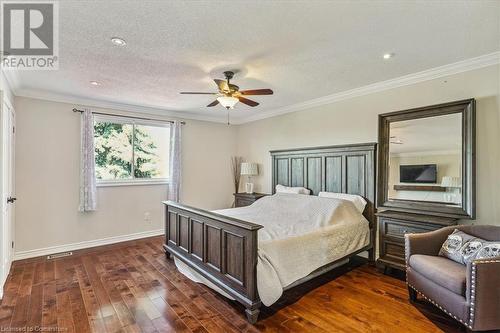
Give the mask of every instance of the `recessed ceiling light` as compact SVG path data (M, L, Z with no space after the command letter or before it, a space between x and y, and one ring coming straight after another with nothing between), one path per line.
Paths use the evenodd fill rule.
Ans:
M102 84L100 82L96 81L90 81L90 84L94 86L99 86Z
M119 46L125 46L127 44L125 40L121 38L117 37L113 37L112 39L111 37L111 41L114 45Z
M394 57L396 55L393 53L385 53L383 56L384 59L386 60Z

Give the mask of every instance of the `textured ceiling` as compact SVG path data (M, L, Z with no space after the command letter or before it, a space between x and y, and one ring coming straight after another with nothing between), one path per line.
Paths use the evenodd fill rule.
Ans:
M233 82L243 89L270 88L275 91L275 96L258 96L253 99L263 104L253 109L239 103L233 113L234 119L242 119L258 113L305 102L309 100L486 54L499 51L500 30L499 25L500 1L293 1L66 1L60 1L60 69L56 71L21 71L17 73L17 91L42 91L110 102L151 107L184 113L188 116L225 117L225 110L221 107L209 108L203 107L214 99L210 96L195 96L179 95L179 91L216 91L212 78L222 78L222 72L229 69L238 70ZM124 47L116 47L109 41L114 35L124 38L128 44ZM393 52L397 55L388 61L381 59L385 52ZM93 79L103 84L96 88L88 83Z

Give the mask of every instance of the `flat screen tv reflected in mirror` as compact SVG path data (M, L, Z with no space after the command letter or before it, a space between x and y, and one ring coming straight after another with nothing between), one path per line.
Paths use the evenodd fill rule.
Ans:
M429 164L425 165L400 165L400 183L423 183L427 184L431 183L435 184L437 181L437 168L436 164Z

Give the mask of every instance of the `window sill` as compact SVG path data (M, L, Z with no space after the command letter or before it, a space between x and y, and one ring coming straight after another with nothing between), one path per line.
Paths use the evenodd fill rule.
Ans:
M134 186L155 185L167 185L170 183L166 180L125 180L123 181L98 181L96 184L97 187L109 187L130 186Z

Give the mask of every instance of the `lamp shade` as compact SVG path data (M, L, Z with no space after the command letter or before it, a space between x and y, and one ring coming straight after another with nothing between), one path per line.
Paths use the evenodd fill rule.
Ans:
M250 176L258 175L258 164L256 163L241 163L241 175L245 175Z
M461 186L459 177L449 176L444 176L442 177L441 186L444 187L457 188Z
M224 107L227 109L233 109L236 104L239 100L237 98L229 96L219 96L221 97L217 97L217 101Z

